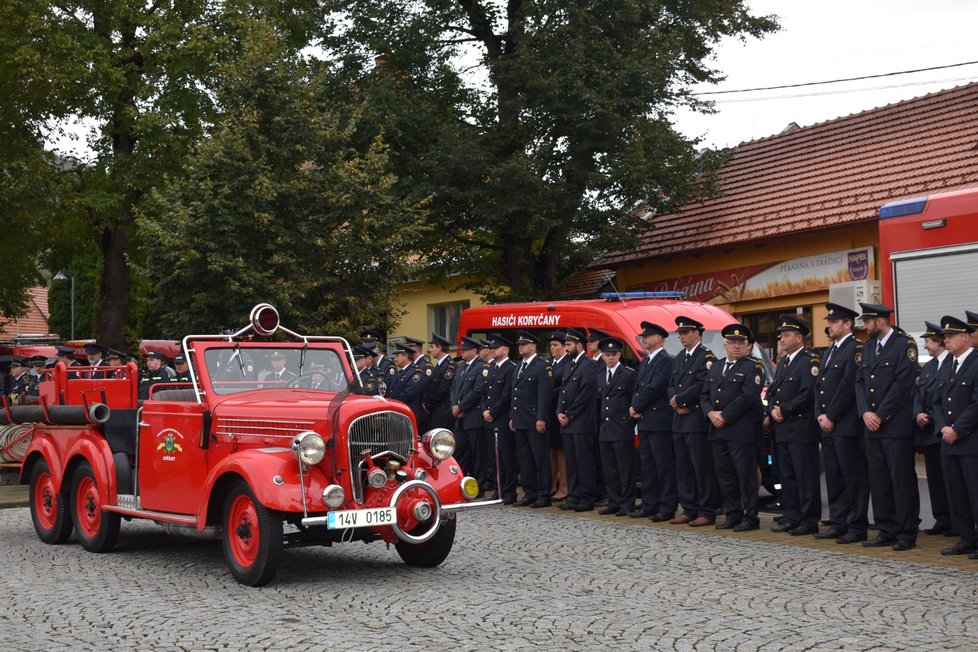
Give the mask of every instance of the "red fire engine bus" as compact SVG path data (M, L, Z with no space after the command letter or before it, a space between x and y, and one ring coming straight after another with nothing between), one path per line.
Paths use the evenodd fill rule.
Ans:
M924 329L924 320L937 322L945 313L963 316L964 310L978 310L978 301L973 282L978 273L978 187L959 190L890 202L879 210L880 247L883 302L895 308L897 322L910 334L919 335Z

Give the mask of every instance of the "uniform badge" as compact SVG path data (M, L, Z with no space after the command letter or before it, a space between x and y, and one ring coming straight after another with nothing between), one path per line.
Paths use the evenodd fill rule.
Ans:
M712 361L708 359L705 366L708 371L710 369L712 365Z
M551 365L547 365L546 368L548 376L551 376L552 378L553 372L553 368Z
M761 383L761 379L760 375L756 375L758 376L755 376L755 383L756 385L760 385Z
M425 369L425 375L430 377L432 374L432 369L429 367Z
M420 380L421 376L421 371L419 370L417 371L416 371L412 374L411 379L414 383Z
M813 366L811 369L811 371L812 375L817 377L819 374L819 370L817 366Z
M857 350L855 354L855 361L857 365L861 364L862 356L862 352L861 350Z
M908 358L913 362L917 362L917 351L915 347L909 347L907 351Z
M454 368L450 368L445 371L444 377L447 381L448 380L452 379L454 375Z
M483 377L487 377L489 375L489 371L488 368L484 368L482 372Z

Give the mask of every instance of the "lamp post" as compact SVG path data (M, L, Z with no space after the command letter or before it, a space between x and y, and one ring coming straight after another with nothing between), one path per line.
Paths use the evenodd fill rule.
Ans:
M73 274L70 273L66 276L63 272L59 271L53 278L53 280L63 281L70 279L71 284L70 289L70 319L71 323L70 330L70 339L74 341L75 335L75 282Z

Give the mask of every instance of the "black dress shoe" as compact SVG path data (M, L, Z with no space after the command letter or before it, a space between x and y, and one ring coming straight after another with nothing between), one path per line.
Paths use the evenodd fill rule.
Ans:
M788 533L793 536L799 536L812 534L816 534L819 532L818 525L812 525L808 526L802 525L798 525L798 526L789 530Z
M507 498L508 499L503 499L502 504L508 506L514 506L515 504L515 500Z
M531 508L545 508L551 506L551 500L548 498L539 498L530 505Z
M669 514L659 513L651 516L650 515L650 519L654 522L663 522L670 521L674 516L674 514Z
M620 517L624 517L629 516L629 514L634 510L630 510L627 508L620 508L615 514L615 516Z
M941 526L935 525L934 527L923 530L924 534L929 535L942 535L952 528L948 526Z
M949 547L941 549L941 554L945 556L960 555L969 554L975 552L975 546L960 541Z
M523 507L532 505L536 499L524 498L515 503L516 507L517 506Z
M599 515L608 515L615 514L619 511L619 507L616 505L608 505L599 510Z
M558 509L565 511L573 510L577 507L579 503L569 500L557 504Z
M968 557L972 560L978 560L978 550L974 552L970 553Z
M852 543L865 541L867 537L865 534L860 534L851 531L846 533L840 537L836 539L836 543L841 544L848 544Z
M590 503L578 503L572 508L576 512L589 512L594 510L594 504Z
M745 519L733 528L733 532L744 532L751 531L759 529L759 522L749 519Z
M649 518L653 516L652 512L642 509L638 509L629 511L627 515L632 518Z
M787 532L798 527L798 523L792 523L785 521L779 521L778 523L770 527L770 531L777 533Z
M862 547L880 547L891 546L896 542L895 538L886 536L882 534L878 534L874 539L862 542Z
M916 545L914 541L898 541L891 546L894 551L907 551L913 549Z
M734 529L736 527L742 522L742 519L735 519L727 518L723 523L715 525L715 529L720 530Z
M830 539L836 539L842 536L848 531L844 528L832 527L825 531L815 534L814 538L819 540Z

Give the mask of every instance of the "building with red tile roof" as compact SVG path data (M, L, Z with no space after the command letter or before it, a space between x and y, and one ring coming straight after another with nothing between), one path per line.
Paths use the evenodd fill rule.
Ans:
M756 330L769 335L779 311L799 312L819 326L832 283L861 282L872 292L879 267L878 209L888 201L978 185L978 82L806 127L791 126L780 134L739 144L719 174L719 196L688 204L679 213L652 216L649 228L633 250L608 253L588 270L614 270L619 290L686 290L691 297L722 305ZM816 329L815 345L825 345L820 328Z
M43 287L36 287L28 290L29 297L27 313L23 316L18 318L9 318L0 314L0 340L10 340L27 336L37 336L44 337L49 335L48 326L48 319L50 314L48 306L48 289Z

